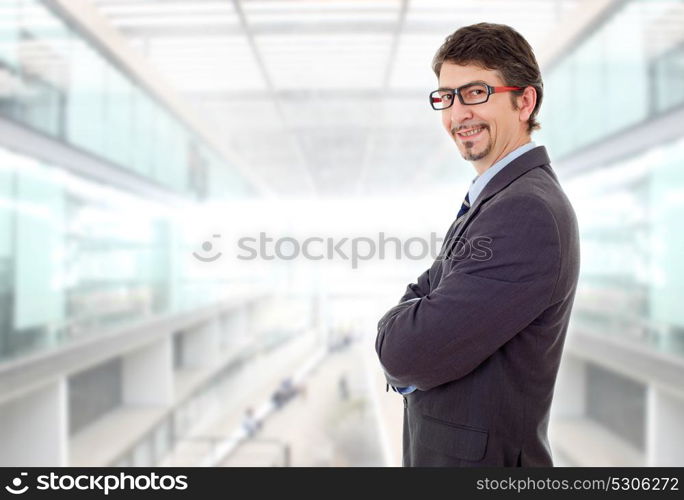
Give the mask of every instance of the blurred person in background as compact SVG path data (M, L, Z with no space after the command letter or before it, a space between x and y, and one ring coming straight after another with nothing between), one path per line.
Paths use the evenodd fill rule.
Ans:
M579 234L574 211L557 180L545 148L531 141L531 132L540 127L536 119L543 97L543 81L531 46L516 30L504 25L482 23L464 27L447 37L432 61L439 88L430 94L430 105L441 114L442 124L464 159L472 163L477 174L470 186L433 265L408 286L402 298L379 320L376 350L390 386L404 398L403 466L553 466L547 431L552 397L579 274Z
M243 419L242 426L244 430L247 437L252 437L260 430L262 425L261 420L257 419L252 408L248 407L245 411Z

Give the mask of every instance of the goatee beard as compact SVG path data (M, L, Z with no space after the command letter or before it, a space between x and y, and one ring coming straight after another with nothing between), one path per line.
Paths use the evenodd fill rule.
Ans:
M472 150L473 144L472 142L464 142L465 152L462 153L462 157L467 161L478 161L486 157L490 153L492 149L492 144L490 140L485 148L480 152L476 153Z

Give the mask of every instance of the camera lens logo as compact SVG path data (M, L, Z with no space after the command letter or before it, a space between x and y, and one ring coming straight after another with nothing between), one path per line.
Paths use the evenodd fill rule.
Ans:
M5 486L5 489L9 492L17 495L25 493L29 488L27 484L22 488L22 477L15 477L12 481L12 486ZM27 476L27 472L22 472L19 476Z
M220 252L213 256L207 257L200 255L194 251L193 256L197 259L203 262L211 262L215 261L222 256L222 253ZM205 241L202 245L202 250L205 252L211 252L213 248L213 244L209 241ZM219 234L215 234L211 236L214 238L219 238L222 236Z

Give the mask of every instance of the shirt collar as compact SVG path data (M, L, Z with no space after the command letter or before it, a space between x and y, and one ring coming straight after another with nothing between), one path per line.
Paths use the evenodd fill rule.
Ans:
M523 154L537 146L532 140L512 151L495 163L483 173L475 178L471 184L468 193L470 204L472 206L482 191L491 179L507 165L514 160Z

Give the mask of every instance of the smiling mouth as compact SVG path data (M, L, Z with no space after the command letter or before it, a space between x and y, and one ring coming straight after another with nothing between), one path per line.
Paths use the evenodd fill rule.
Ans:
M471 129L464 131L466 132L459 132L457 133L458 137L462 139L463 140L471 140L480 136L483 131L484 131L486 127L481 127L477 128Z

